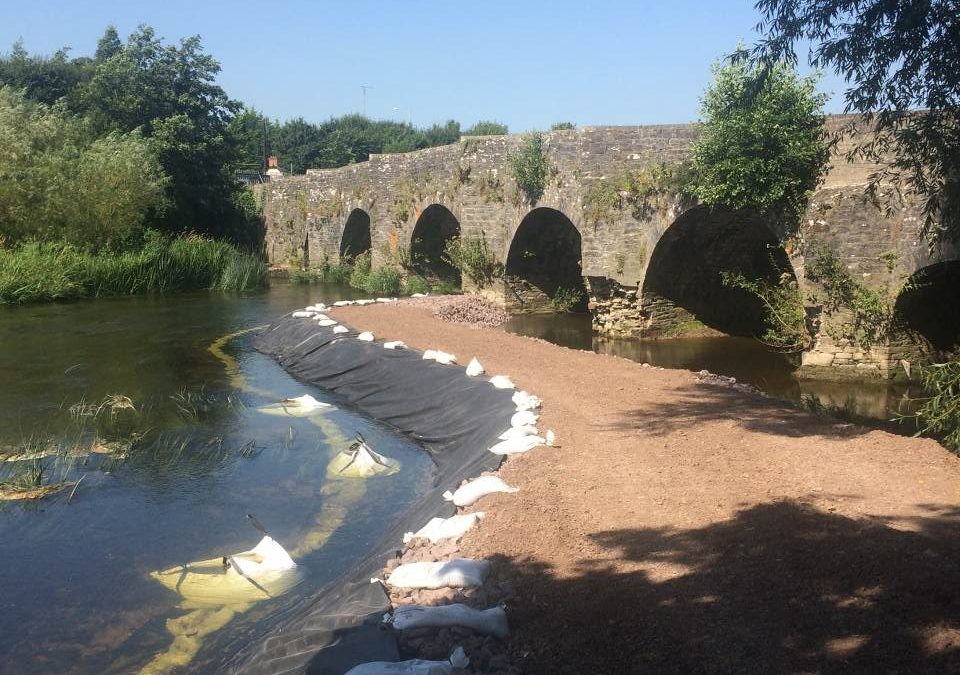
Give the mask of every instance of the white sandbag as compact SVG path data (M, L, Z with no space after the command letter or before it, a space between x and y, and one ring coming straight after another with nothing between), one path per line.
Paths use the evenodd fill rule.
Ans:
M498 375L490 378L490 382L495 388L502 389L514 389L515 385L509 377L504 375Z
M449 518L432 518L428 523L415 533L409 532L404 535L403 542L408 543L414 539L426 539L433 543L448 539L456 540L460 538L484 517L484 512L476 512L467 514L455 515Z
M305 311L322 312L327 311L327 306L323 303L318 303L308 306L304 309Z
M279 402L259 407L259 411L267 414L283 416L302 417L306 417L333 408L331 404L318 401L308 393L299 397L284 399Z
M333 332L337 334L340 334L349 332L349 329L345 326L341 325L337 325L333 327Z
M365 331L360 333L356 338L361 341L374 342L374 335L370 331Z
M357 434L356 441L345 450L337 454L327 466L327 477L338 477L365 478L376 475L390 476L401 470L399 461L384 456L374 451L365 441L361 435Z
M546 431L545 439L547 445L552 447L555 446L555 435L554 430L550 429Z
M375 300L371 299L361 299L355 301L355 304L362 306L375 303Z
M511 427L497 437L499 438L497 439L505 441L526 436L536 436L538 432L536 427L532 425L525 425L517 427Z
M428 349L423 354L423 360L433 360L439 363L446 365L456 364L456 357L452 354L438 350L432 350Z
M447 561L429 562L417 562L400 565L392 571L386 581L387 585L399 588L429 589L478 587L482 585L490 570L490 561L480 559L453 558Z
M338 307L342 306L346 306L355 304L354 301L346 300L340 300L342 301L337 301L333 303L333 306Z
M511 427L517 427L529 425L536 425L539 419L539 415L529 410L526 410L515 413L511 418Z
M466 656L462 647L457 647L447 661L432 661L417 659L400 662L374 662L358 665L348 671L345 675L452 675L455 669L462 669L469 666L469 660Z
M397 298L394 297L390 298L382 297L378 297L380 298L376 298L376 302L381 303L389 303L396 302Z
M392 349L390 350L399 349L406 349L406 344L402 341L397 340L395 341L389 341L384 343L383 346L386 349Z
M391 622L394 628L401 631L422 628L464 627L475 631L480 634L502 639L509 637L507 617L503 607L498 606L484 610L476 609L459 603L447 605L434 606L404 605L395 608Z
M330 320L330 317L328 315L321 313L314 313L314 319L318 321L318 322L321 321Z
M485 373L485 369L476 357L473 357L469 363L466 369L466 374L469 376L474 377L482 375Z
M536 410L542 407L542 400L537 396L521 390L514 393L512 399L517 411L530 410Z
M531 436L527 435L522 437L500 441L500 442L489 448L490 452L497 455L506 455L519 454L530 450L536 447L542 446L546 444L546 440L538 436Z
M317 321L318 326L324 327L328 327L336 325L338 321L328 318L322 319Z
M443 494L443 498L448 501L452 501L458 507L470 506L486 495L499 492L506 493L513 493L518 492L519 488L511 487L497 476L481 476L462 485L454 492L447 491Z
M429 296L427 295L429 294L421 293L415 293L410 296L412 298L421 298Z
M309 318L314 317L315 313L312 311L301 310L303 311L295 311L291 314L293 318Z

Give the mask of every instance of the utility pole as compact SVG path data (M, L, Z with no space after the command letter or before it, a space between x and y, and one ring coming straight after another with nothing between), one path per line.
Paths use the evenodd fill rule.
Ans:
M362 113L365 118L366 116L366 94L368 89L372 89L373 87L369 85L361 85L360 87L362 91Z

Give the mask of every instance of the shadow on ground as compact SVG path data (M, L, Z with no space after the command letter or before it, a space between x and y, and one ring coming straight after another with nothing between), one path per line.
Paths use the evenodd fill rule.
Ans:
M496 575L512 582L523 601L511 613L516 654L527 674L714 673L960 673L960 515L955 505L923 505L929 516L895 523L850 518L814 509L798 502L780 501L747 508L731 520L690 530L643 529L602 532L591 536L608 555L581 561L577 574L561 579L535 560L495 560Z
M776 399L740 392L725 386L712 384L699 384L680 387L654 406L648 406L627 411L608 428L617 431L642 431L657 436L664 435L713 421L734 421L743 428L760 433L798 438L814 435L832 438L850 438L868 433L873 429L824 415L815 415L790 404Z

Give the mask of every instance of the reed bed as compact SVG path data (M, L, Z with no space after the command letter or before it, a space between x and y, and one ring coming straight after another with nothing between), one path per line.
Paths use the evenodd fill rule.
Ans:
M0 249L0 303L17 304L109 296L168 293L205 289L220 291L243 291L262 287L266 280L266 265L262 259L231 244L194 235L173 238L153 237L144 248L138 251L114 253L89 253L67 244L32 242L13 249Z

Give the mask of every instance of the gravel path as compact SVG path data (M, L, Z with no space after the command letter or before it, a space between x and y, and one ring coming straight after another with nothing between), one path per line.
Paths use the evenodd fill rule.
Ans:
M521 492L487 497L477 505L488 517L460 543L464 554L494 559L496 577L516 591L510 606L512 659L531 675L566 673L960 673L960 461L933 441L900 437L812 416L783 404L683 372L646 368L618 358L571 350L491 329L475 329L433 319L428 305L401 303L335 310L336 317L381 339L400 339L416 349L440 349L456 354L462 364L477 355L490 374L504 374L545 400L541 429L555 428L560 448L541 448L507 461L500 474Z

